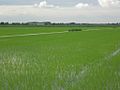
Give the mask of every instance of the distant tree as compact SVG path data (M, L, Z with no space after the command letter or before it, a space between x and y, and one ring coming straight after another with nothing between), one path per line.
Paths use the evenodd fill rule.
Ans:
M72 22L68 24L72 25L75 25L77 23L74 22Z
M51 22L45 22L45 25L51 25Z
M18 22L16 23L17 22L14 23L13 21L12 25L20 25L22 24Z
M0 24L3 25L4 25L4 22L1 22Z

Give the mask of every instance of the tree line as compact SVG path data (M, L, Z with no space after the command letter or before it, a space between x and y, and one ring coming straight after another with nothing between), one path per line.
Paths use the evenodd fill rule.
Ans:
M25 22L27 23L23 22L22 23L18 22L11 22L13 23L5 22L0 22L0 25L116 25L120 25L120 23L77 23L73 22L67 23L58 23L44 22ZM41 24L41 23L42 23L43 24Z

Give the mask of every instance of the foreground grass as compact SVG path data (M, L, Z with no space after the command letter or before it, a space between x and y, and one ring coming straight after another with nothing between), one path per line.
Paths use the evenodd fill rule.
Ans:
M118 26L115 30L113 27L83 27L84 30L89 30L98 29L99 31L77 32L71 32L62 34L46 35L34 36L24 37L8 38L4 38L0 39L0 90L119 90L120 88L120 52L116 50L120 50L120 29ZM10 35L17 34L34 33L47 32L60 31L64 31L70 29L71 27L29 27L24 28L20 27L0 27L0 35ZM81 28L79 27L73 27L71 28ZM118 52L117 53L114 54L114 52Z

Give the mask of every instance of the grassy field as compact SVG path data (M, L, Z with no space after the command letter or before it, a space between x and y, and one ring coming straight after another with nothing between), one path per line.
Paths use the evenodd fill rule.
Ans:
M120 27L111 27L113 26L104 27L100 26L100 27L63 27L31 27L23 26L25 27L19 26L17 27L11 26L7 27L0 27L0 86L0 90L120 90ZM84 31L76 32L72 32L48 34L39 35L31 36L17 36L18 35L27 34L42 33L63 32L68 30L72 28L82 29ZM7 37L3 38L2 36L12 36L12 35L17 37Z

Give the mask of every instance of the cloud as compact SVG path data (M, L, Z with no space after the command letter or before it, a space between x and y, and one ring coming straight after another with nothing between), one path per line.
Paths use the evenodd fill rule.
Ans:
M74 6L77 8L85 8L89 6L87 3L78 3L78 4Z
M22 21L44 21L61 22L74 22L72 21L81 22L120 22L120 15L119 8L99 8L95 7L85 8L78 9L74 7L69 7L65 8L67 7L57 8L42 8L36 7L38 8L33 7L33 5L1 5L0 8L0 21L19 21L17 22Z
M59 7L54 5L48 4L49 3L45 0L43 1L42 1L38 4L34 4L34 7L47 8L57 8Z
M120 7L120 0L98 0L99 3L101 7Z
M36 3L35 2L34 7L38 7L38 4Z

